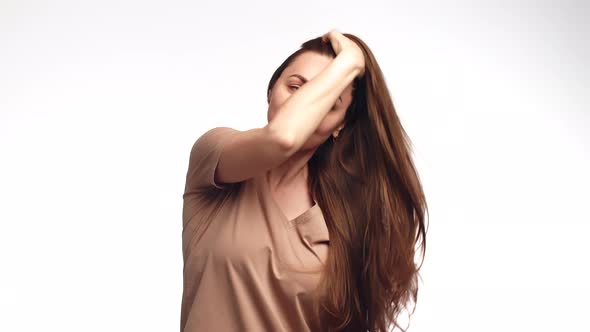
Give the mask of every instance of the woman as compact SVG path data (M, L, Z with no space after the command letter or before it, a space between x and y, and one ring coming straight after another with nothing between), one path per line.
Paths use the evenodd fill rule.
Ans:
M183 198L183 235L184 283L181 313L181 331L386 331L397 324L397 316L410 300L417 301L417 280L419 268L414 261L415 247L421 237L424 257L426 232L424 222L427 206L419 178L412 161L409 140L398 119L381 72L370 50L359 38L333 30L320 37L307 41L276 70L268 85L268 124L264 127L241 131L227 127L216 127L201 135L192 147Z

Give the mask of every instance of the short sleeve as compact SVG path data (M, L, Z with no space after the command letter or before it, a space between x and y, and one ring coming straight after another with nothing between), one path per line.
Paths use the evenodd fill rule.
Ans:
M213 187L222 190L226 189L232 184L225 184L215 183L214 177L216 168L222 151L226 143L239 131L229 127L216 127L209 130L200 136L193 145L190 154L188 169L186 176L185 194Z

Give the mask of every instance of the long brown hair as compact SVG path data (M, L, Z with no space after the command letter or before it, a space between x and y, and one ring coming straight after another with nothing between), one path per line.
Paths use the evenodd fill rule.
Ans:
M353 98L345 116L345 124L336 141L331 135L316 151L309 162L309 189L322 211L330 234L330 248L318 290L321 295L317 308L328 331L365 331L386 332L393 326L405 331L398 323L399 314L412 301L417 303L419 271L423 264L418 265L414 262L417 243L421 244L423 262L426 248L426 236L425 219L428 208L420 180L412 159L411 142L397 115L382 73L371 51L361 39L351 34L343 33L362 49L365 57L365 75L353 80ZM312 51L335 57L335 53L330 43L321 43L321 36L304 43L279 66L269 80L268 93L285 69L301 52Z

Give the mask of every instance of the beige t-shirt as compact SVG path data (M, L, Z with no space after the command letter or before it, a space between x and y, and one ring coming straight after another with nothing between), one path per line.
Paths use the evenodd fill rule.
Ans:
M214 182L214 173L223 147L238 130L227 127L216 127L206 132L196 140L191 151L183 201L183 290L181 310L181 332L284 331L323 331L320 318L315 315L314 310L318 294L315 290L328 253L329 235L321 210L317 204L292 220L288 220L271 195L266 172L239 183L218 184Z

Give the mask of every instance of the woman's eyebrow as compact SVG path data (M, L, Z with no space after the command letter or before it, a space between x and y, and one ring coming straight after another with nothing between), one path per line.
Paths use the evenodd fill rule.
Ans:
M294 76L299 78L300 79L305 83L309 80L307 79L301 75L299 74L293 74L288 77L290 77Z

